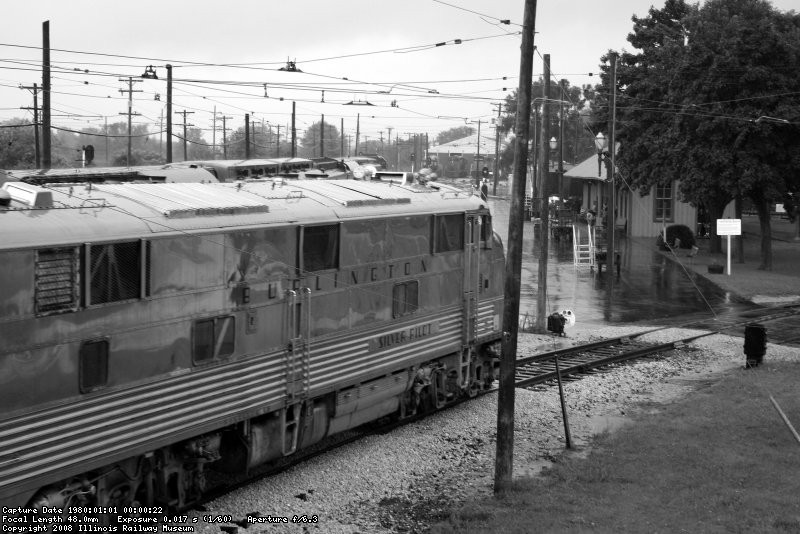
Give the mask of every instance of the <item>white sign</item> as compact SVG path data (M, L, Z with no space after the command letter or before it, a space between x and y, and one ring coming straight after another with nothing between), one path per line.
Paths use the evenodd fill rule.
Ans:
M724 235L741 235L741 219L717 219L717 235L721 236Z

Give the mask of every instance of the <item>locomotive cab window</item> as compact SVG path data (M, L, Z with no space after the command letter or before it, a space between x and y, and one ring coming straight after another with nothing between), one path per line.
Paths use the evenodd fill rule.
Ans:
M193 336L193 361L197 364L207 362L232 355L234 351L235 341L235 320L233 316L223 316L212 318L195 321Z
M417 311L418 307L419 289L419 282L415 280L394 285L392 299L392 312L393 318L411 314Z
M87 393L103 387L107 384L108 374L108 360L109 344L107 339L84 342L79 350L79 385L81 393Z
M464 246L464 216L461 214L445 215L435 217L435 252L438 253L463 250Z
M338 224L319 226L310 226L302 229L302 269L307 272L311 272L335 269L339 267L339 242L340 228Z

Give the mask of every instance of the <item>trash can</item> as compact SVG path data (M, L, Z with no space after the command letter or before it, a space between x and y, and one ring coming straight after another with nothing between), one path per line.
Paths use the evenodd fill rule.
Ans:
M547 317L547 330L555 333L561 336L565 335L564 330L567 320L561 313L557 312L552 314Z
M744 334L744 352L746 356L746 363L745 368L757 367L761 363L766 352L766 328L761 324L754 323L746 326Z

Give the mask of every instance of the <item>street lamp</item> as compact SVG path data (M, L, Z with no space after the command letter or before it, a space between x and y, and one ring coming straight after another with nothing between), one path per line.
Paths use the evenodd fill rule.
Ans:
M604 157L608 157L608 153L605 150L607 146L607 141L603 133L599 132L595 138L595 145L597 150L598 158L598 177L601 177L601 163Z

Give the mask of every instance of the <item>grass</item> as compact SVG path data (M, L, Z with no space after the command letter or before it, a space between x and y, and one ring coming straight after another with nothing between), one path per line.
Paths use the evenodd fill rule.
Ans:
M468 503L445 522L433 526L433 533L645 532L709 532L774 533L800 532L800 446L769 400L771 394L796 429L800 432L800 363L766 362L756 369L735 371L709 386L669 405L654 405L637 417L636 423L597 437L589 455L563 455L539 477L515 480L512 488L493 500Z

